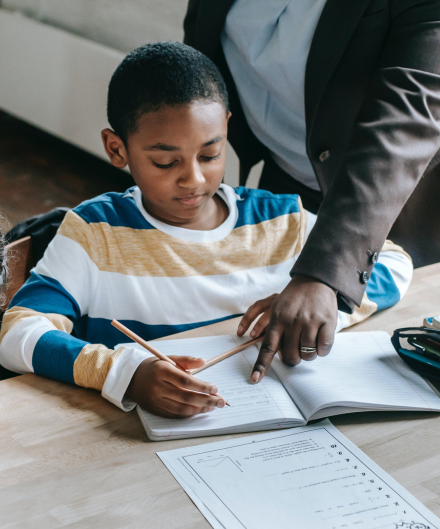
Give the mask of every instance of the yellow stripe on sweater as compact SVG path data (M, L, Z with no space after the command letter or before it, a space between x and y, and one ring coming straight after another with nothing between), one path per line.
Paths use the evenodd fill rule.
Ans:
M366 292L365 292L363 297L362 302L360 307L356 307L353 314L348 315L347 322L347 327L355 324L365 320L375 312L377 311L378 307L377 303L368 299Z
M407 257L412 263L412 261L411 256L400 246L396 244L389 240L385 240L384 244L381 250L381 253L384 252L392 251L400 253Z
M96 389L101 391L106 379L108 373L115 363L118 358L124 350L123 346L115 351L107 348L103 345L87 344L81 351L74 363L73 376L76 384L83 387Z
M156 229L138 230L126 227L113 227L106 223L94 223L88 224L74 212L69 212L58 233L73 240L82 246L99 270L135 276L166 277L179 277L220 275L283 263L299 253L303 245L307 219L307 213L302 208L300 212L285 215L253 225L245 225L235 229L223 240L212 242L189 242L171 236ZM206 255L217 255L217 259L207 260Z
M16 306L6 311L4 315L0 331L0 342L9 330L20 321L25 318L39 316L44 317L52 323L57 330L63 331L69 334L72 332L73 324L71 320L62 315L54 313L41 313L25 307Z

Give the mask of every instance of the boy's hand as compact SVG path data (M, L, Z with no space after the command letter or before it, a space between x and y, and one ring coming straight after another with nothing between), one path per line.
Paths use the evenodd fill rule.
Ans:
M237 335L242 336L248 329L253 321L261 314L261 316L256 323L250 334L252 338L259 336L265 332L270 322L270 310L273 303L278 296L278 294L274 294L261 300L256 301L253 305L251 305L243 316L238 326Z
M217 407L225 407L225 401L220 397L215 396L218 392L217 387L210 383L205 382L185 373L167 362L154 358L148 358L141 363L135 372L126 392L126 396L150 412L160 416L171 418L185 418L201 413L212 411ZM170 356L174 361L187 370L204 366L205 360L186 356Z
M333 344L335 330L337 322L337 299L336 292L330 287L310 277L295 275L285 289L273 302L270 312L270 320L251 378L253 383L259 382L270 365L275 354L279 351L283 362L293 366L299 364L301 360L313 360L318 356L324 356L329 353ZM300 346L316 348L317 353L300 353Z

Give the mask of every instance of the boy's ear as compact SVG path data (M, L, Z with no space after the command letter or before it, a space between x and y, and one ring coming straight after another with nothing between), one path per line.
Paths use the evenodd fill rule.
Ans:
M123 169L127 166L128 162L128 155L127 150L122 140L115 132L108 128L102 130L101 135L104 147L106 152L109 157L111 162L115 167Z

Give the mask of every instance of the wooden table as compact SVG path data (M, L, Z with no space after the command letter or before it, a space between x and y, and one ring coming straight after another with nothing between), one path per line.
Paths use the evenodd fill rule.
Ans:
M235 437L229 436L176 441L149 442L135 411L126 414L103 399L97 392L70 386L33 375L26 375L0 382L0 526L10 529L67 527L71 529L179 528L198 529L210 527L159 459L154 452ZM440 415L426 413L387 412L369 412L332 417L332 422L352 441L436 514L440 517ZM421 325L424 316L440 314L440 263L416 270L409 293L397 306L358 325L352 330L370 330L383 329L390 332L400 326ZM237 320L225 322L178 335L191 337L235 333Z

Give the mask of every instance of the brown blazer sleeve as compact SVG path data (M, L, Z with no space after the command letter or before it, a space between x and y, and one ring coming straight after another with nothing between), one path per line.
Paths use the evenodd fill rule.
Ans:
M291 274L302 274L316 278L338 290L340 294L339 308L349 310L354 307L350 301L360 306L366 286L365 281L371 273L374 261L373 254L379 251L393 223L422 176L430 161L440 148L440 1L395 0L390 2L390 29L378 68L353 127L352 138L344 160L329 188L319 212L316 224Z

